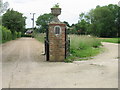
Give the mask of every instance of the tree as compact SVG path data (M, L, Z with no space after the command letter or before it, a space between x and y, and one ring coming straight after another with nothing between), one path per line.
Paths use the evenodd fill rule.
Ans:
M89 19L88 21L89 17L84 13L82 13L79 15L79 19L78 23L77 23L73 26L73 30L71 31L74 31L74 34L85 34L83 35L87 34L87 29L89 25Z
M1 17L2 13L4 13L6 11L9 5L9 3L7 2L3 3L2 0L0 0L0 26L2 23L2 15Z
M48 30L48 25L52 20L54 16L50 13L49 14L45 14L41 15L37 18L36 25L39 26L39 32L46 32L47 28Z
M118 37L120 37L120 7L118 7L118 11L117 15L116 24L118 26L116 26L118 29Z
M78 22L75 26L76 26L76 30L78 31L78 34L82 34L83 35L87 34L87 28L89 25L88 21L87 23L83 18L82 20Z
M68 26L66 27L70 27L69 23L66 21L62 22L64 23Z
M118 26L120 18L119 16L120 12L118 12L120 8L120 7L116 6L118 5L108 4L110 5L102 6L103 7L98 6L94 9L90 10L85 16L87 16L85 20L88 20L90 24L87 31L91 34L96 35L94 36L107 37L116 37L118 32L118 28L116 27L120 27L120 26Z
M15 11L12 9L10 10L9 8L5 14L3 14L2 19L2 25L6 27L11 30L12 33L16 32L14 31L20 32L24 32L25 28L25 21L26 17L23 16L23 14L17 11Z
M7 10L7 9L9 5L9 3L7 2L3 3L2 0L0 0L0 17L2 13Z

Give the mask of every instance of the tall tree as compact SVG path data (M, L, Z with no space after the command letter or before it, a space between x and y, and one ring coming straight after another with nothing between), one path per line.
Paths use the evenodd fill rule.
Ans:
M20 32L24 32L25 28L25 21L26 17L23 16L23 14L17 11L15 11L12 9L10 10L9 8L5 14L3 14L2 19L2 25L6 27L12 31L13 34L15 31Z
M70 27L69 23L66 21L62 22L64 23L68 26L66 27Z
M88 21L89 17L84 13L82 13L79 15L79 19L78 24L77 22L74 26L74 30L76 33L77 34L87 34L87 28L89 25L89 19Z
M84 19L80 20L75 26L76 26L76 31L77 29L78 34L83 34L83 35L87 34L87 28L89 25L88 21L87 23Z
M93 33L91 34L102 37L116 37L118 32L118 30L117 26L119 22L118 11L120 9L117 5L109 4L110 5L102 6L103 7L98 6L94 9L93 9L89 12L87 16L89 16L90 26L88 28L89 33Z
M2 0L0 0L0 15L5 11L6 11L9 5L9 3L7 2L3 3Z
M39 26L39 30L41 30L38 32L46 32L47 28L48 30L48 25L52 20L54 16L50 13L48 14L44 13L46 14L41 15L37 18L36 25Z
M2 15L7 9L9 5L9 3L7 2L3 3L2 0L0 0L0 26L2 23Z
M118 7L118 10L116 22L118 30L118 37L120 37L120 7Z

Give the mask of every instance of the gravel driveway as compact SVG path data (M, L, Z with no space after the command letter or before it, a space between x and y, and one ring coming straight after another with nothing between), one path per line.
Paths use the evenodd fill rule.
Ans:
M104 47L106 48L104 53L102 53L97 56L93 59L86 61L76 61L72 63L56 62L46 62L45 60L45 56L40 54L43 53L44 45L36 40L32 38L20 38L20 39L8 42L0 46L1 48L2 46L2 87L5 88L117 88L118 86L118 58L117 60L118 54L118 44L107 43L103 43Z

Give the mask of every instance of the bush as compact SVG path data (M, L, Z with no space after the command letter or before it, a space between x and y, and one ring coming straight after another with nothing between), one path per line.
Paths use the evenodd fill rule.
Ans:
M8 30L6 31L7 35L6 38L7 36L6 40L10 41L12 38L12 34L10 30Z
M0 43L3 43L9 41L13 39L14 40L17 38L21 37L21 32L16 32L16 31L13 33L8 29L6 27L2 26L0 26L0 35L1 39L0 37Z
M16 31L12 33L12 39L15 40L16 38L20 38L21 36L21 32L16 32Z
M17 34L19 34L15 31L14 33L13 31L12 38L14 41L17 37Z
M17 34L17 38L20 38L21 36L21 32L18 32Z
M3 26L0 26L0 32L2 33L1 36L2 40L1 38L1 43L4 42L12 40L12 35L11 31Z
M0 25L0 45L2 42L2 27Z

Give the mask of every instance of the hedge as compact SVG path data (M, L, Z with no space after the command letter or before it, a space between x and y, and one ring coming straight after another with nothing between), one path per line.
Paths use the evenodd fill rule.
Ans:
M16 32L16 31L13 33L8 29L6 27L2 26L0 26L0 34L1 40L0 38L0 43L3 43L11 40L15 40L17 38L21 37L21 32Z
M0 41L1 43L4 42L12 40L12 35L11 31L3 26L0 26L0 31L2 39Z
M17 33L17 38L20 38L22 33L20 32Z

